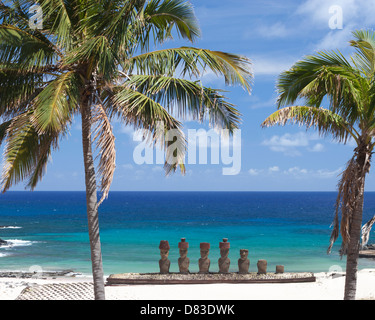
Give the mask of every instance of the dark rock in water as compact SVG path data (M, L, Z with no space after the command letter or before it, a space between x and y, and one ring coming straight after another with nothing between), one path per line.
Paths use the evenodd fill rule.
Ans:
M0 239L0 246L8 245L8 242L4 240Z
M365 250L375 250L375 244L369 244L365 246L364 249Z

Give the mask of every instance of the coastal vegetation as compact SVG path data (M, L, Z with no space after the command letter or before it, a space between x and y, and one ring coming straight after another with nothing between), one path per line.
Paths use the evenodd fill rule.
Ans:
M26 180L28 189L33 190L45 173L46 167L53 151L57 150L60 142L68 133L74 117L79 116L82 121L82 143L85 174L87 212L95 299L105 299L102 259L100 242L98 208L108 195L115 169L116 161L115 137L111 125L113 119L136 129L147 129L151 136L146 137L150 143L160 143L164 148L166 155L165 169L168 174L179 167L185 172L183 160L186 147L181 121L187 117L199 121L207 120L213 125L232 131L239 127L241 115L234 105L229 103L221 90L203 86L199 79L204 72L211 71L225 79L226 84L240 85L249 93L252 77L249 60L243 56L193 47L165 48L160 46L175 35L192 43L200 36L200 29L191 4L184 0L43 0L37 1L44 16L40 27L30 28L30 8L35 1L21 0L0 2L0 142L4 144L4 165L2 175L2 192L6 191L19 182ZM165 136L173 128L181 148L169 150L171 143ZM162 130L156 130L160 121L163 125ZM98 200L97 191L102 195Z
M338 238L341 230L342 243L340 253L347 256L345 290L344 299L349 300L355 299L356 290L358 258L360 247L362 218L364 199L365 179L370 169L370 165L375 143L375 85L374 81L375 63L375 32L368 30L353 31L353 39L349 44L355 49L355 53L347 60L340 51L319 52L313 55L308 56L297 62L288 70L280 74L277 84L278 94L277 106L279 110L270 115L262 124L263 127L296 123L315 129L324 136L330 135L338 142L345 143L351 140L355 145L353 157L349 160L338 184L338 193L331 242L327 252L330 252L333 244ZM321 107L325 103L329 104L327 108ZM341 219L338 217L341 211Z

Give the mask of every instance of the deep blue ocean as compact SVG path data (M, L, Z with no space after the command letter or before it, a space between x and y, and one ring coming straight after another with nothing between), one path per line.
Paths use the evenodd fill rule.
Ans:
M285 271L316 272L327 271L341 267L345 270L345 257L341 260L338 253L340 239L335 245L331 254L327 255L336 196L336 192L112 192L99 209L104 274L132 272L158 272L159 251L158 247L160 240L168 240L171 247L169 256L172 272L178 272L178 243L183 236L189 244L190 272L198 272L199 242L210 242L211 272L218 272L219 242L226 237L231 245L229 257L231 261L230 271L236 272L240 249L249 249L250 271L256 271L256 264L259 259L267 259L269 271L274 271L276 264L285 265ZM10 246L0 247L0 270L35 270L35 266L47 271L69 269L82 274L91 274L91 267L86 212L85 192L9 192L0 196L0 227L0 238L11 242ZM375 214L375 193L365 193L364 223ZM360 259L360 268L375 268L375 260ZM369 242L375 243L373 230Z

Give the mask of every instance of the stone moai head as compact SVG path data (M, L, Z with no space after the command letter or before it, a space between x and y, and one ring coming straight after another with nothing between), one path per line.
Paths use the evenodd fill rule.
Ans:
M227 238L224 238L222 243L221 241L219 244L221 258L227 258L229 254L230 244Z
M240 249L240 259L245 260L248 258L249 251L246 249Z
M168 258L170 247L169 242L165 240L161 240L159 246L161 258L161 260L167 260Z
M200 254L202 259L204 259L208 258L210 246L210 243L200 243Z
M181 259L182 258L188 257L187 256L188 249L189 247L189 243L185 241L187 240L185 238L181 238L181 242L179 242L178 246Z

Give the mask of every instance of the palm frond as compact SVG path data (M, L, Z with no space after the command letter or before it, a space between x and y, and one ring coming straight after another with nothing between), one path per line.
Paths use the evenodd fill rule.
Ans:
M369 107L364 102L364 84L359 70L354 67L338 52L322 52L313 56L309 56L298 62L289 70L282 73L279 77L277 85L279 94L277 102L278 108L294 103L300 99L304 100L303 104L319 108L324 98L328 98L330 103L330 110L338 114L353 124L361 119L361 113Z
M346 143L349 137L353 137L358 143L358 134L355 129L340 116L326 109L304 106L294 106L283 108L273 113L262 123L261 127L268 127L276 125L284 125L288 122L297 123L306 126L306 128L312 128L317 129L320 134L324 135L331 134L337 141Z
M45 85L44 76L43 72L19 70L18 68L3 68L0 64L0 114L6 117L13 114L17 114L24 111L30 102Z
M353 216L358 209L363 210L363 208L364 180L365 175L369 173L372 151L370 150L368 145L362 143L356 147L354 155L347 164L346 168L341 175L341 178L338 184L338 193L335 206L335 215L333 225L333 229L331 234L330 243L327 252L330 253L332 248L340 233L341 233L342 241L340 252L340 256L347 254L348 248L351 238L351 232ZM341 211L341 221L339 221L339 211ZM358 239L358 245L360 240Z
M362 69L364 74L369 78L373 77L375 70L375 35L373 31L367 30L359 30L352 32L355 39L350 41L351 46L357 49L357 51L354 57L356 62Z
M80 21L77 15L77 8L78 2L74 1L56 0L40 0L39 2L43 11L43 26L50 34L54 36L56 46L66 51L70 50L74 45L76 35L73 29L77 29L80 24Z
M145 20L153 26L155 30L155 38L160 42L169 37L171 37L171 30L173 26L175 26L179 35L183 38L186 38L193 42L196 37L200 37L200 30L192 6L189 2L182 0L167 0L163 1L159 0L150 0L146 6L143 13Z
M278 104L278 108L295 103L300 97L302 91L313 81L317 79L320 74L329 68L335 67L347 70L351 70L351 65L341 53L332 51L334 52L320 52L315 55L308 56L297 62L287 71L282 72L279 77L277 83L277 88L279 93ZM323 94L325 93L325 89L323 86L318 89L324 90ZM315 93L320 94L320 90Z
M10 25L0 25L0 60L2 65L17 65L21 69L33 71L33 68L43 67L44 66L53 64L57 58L57 53L54 47L50 42L43 39L32 33Z
M50 83L46 88L42 90L34 100L33 108L32 121L35 128L39 133L54 132L58 132L62 130L70 120L73 112L76 110L79 99L80 90L80 78L72 71L63 74L55 80Z
M181 119L188 119L202 121L208 118L210 125L225 129L229 129L231 133L239 127L240 118L240 114L234 107L234 105L230 104L222 94L221 90L203 87L200 82L172 77L148 75L133 75L126 84L127 87L134 88L146 95L150 96L153 100L162 105L172 114Z
M252 79L252 74L250 66L250 60L245 57L218 51L214 51L189 47L180 47L182 48L166 49L144 53L130 58L125 67L130 73L134 72L140 74L166 75L173 76L177 71L181 71L182 76L188 76L189 78L200 77L207 69L211 70L217 75L224 76L226 85L240 85L244 88L249 91Z
M94 135L92 141L96 142L96 146L99 151L99 158L98 173L101 178L101 188L102 196L98 203L98 206L107 198L109 191L113 178L116 165L116 160L115 137L112 130L112 127L104 109L101 104L97 104L94 108L92 114L93 133Z
M29 177L28 186L33 189L41 178L45 170L52 148L57 148L58 144L57 136L49 134L39 135L34 128L31 122L29 113L24 113L14 118L7 126L6 137L6 145L4 149L4 163L2 175L2 187L3 193L13 185Z
M75 64L86 64L88 65L85 76L91 75L96 72L106 81L113 80L113 76L116 72L119 64L117 55L111 48L110 44L108 40L105 36L98 36L90 39L84 42L78 47L75 48L65 55L64 64L70 65Z
M130 125L137 129L144 129L144 137L150 144L155 143L163 147L166 155L165 167L167 175L179 166L182 172L185 173L184 161L186 149L186 141L185 136L181 129L181 123L171 116L165 108L150 97L138 91L125 87L113 95L111 101L112 105L112 109L122 120L125 125Z

